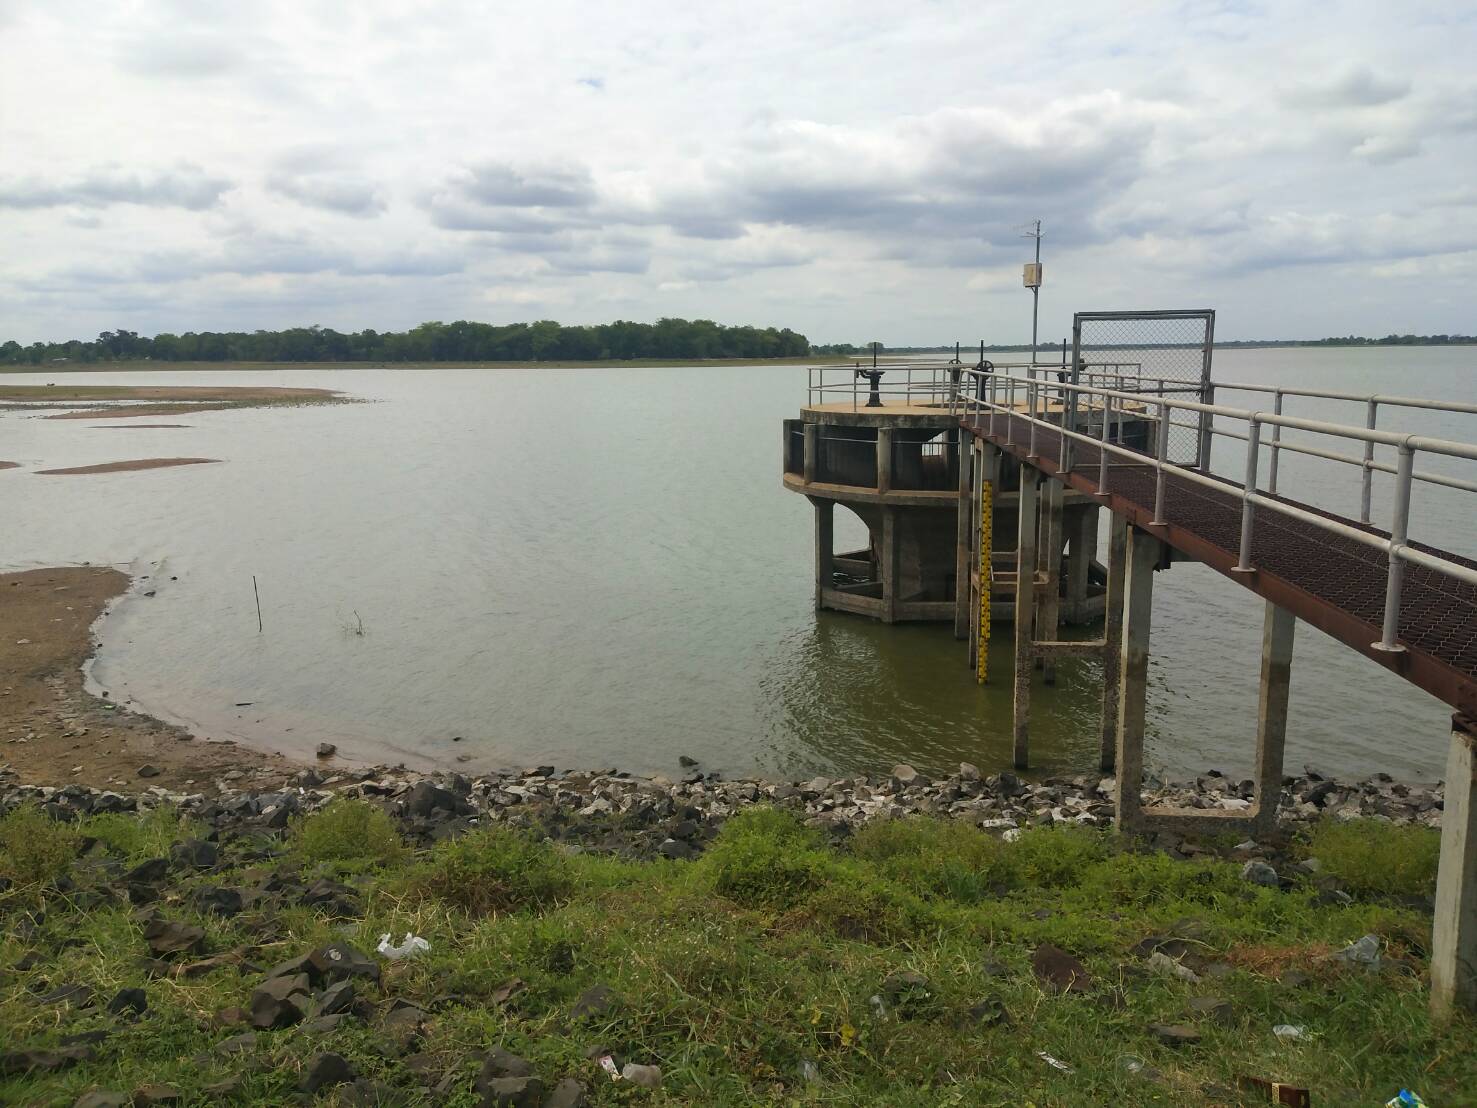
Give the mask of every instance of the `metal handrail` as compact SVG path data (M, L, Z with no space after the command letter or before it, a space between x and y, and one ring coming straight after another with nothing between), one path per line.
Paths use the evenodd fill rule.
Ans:
M1060 434L1060 471L1071 471L1070 442L1084 442L1099 447L1098 494L1107 493L1109 453L1156 468L1156 486L1152 525L1165 526L1164 507L1166 472L1171 467L1181 478L1225 492L1239 492L1243 510L1236 572L1254 572L1251 557L1256 508L1268 509L1386 552L1388 565L1381 639L1370 647L1392 653L1406 649L1397 642L1401 591L1406 562L1477 586L1477 569L1408 545L1409 513L1415 454L1421 451L1477 462L1477 445L1399 433L1233 407L1065 382L969 370L977 385L960 396L965 412L977 412L976 426L988 417L990 434L994 434L997 414L1005 413L1007 444L1012 444L1016 419L1026 419L1030 431L1028 455L1035 455L1036 428L1044 426ZM1301 430L1365 443L1365 458L1356 459L1328 452L1333 460L1359 464L1368 476L1375 444L1393 447L1398 450L1395 499L1389 536L1384 537L1338 519L1321 515L1260 492L1257 487L1262 425ZM1167 462L1167 441L1175 410L1247 423L1245 476L1239 488L1211 475L1206 457L1203 472ZM1157 411L1156 454L1151 460L1140 452L1109 441L1114 402ZM1075 430L1076 401L1081 396L1103 409L1102 433L1098 439ZM1047 407L1036 413L1043 393L1057 393L1063 407L1060 424L1047 417ZM1024 412L1017 402L1017 392L1024 392Z
M1328 390L1306 389L1233 382L1211 382L1209 394L1213 400L1215 389L1273 394L1274 398L1274 412L1280 415L1284 396L1292 396L1366 404L1366 428L1376 428L1379 406L1406 407L1463 414L1477 414L1477 404L1463 402L1434 400L1382 394L1362 394ZM1388 465L1374 462L1372 444L1366 444L1364 455L1360 462L1364 467L1361 482L1361 522L1370 523L1373 471L1392 473L1396 470ZM1278 453L1282 447L1279 429L1273 429L1269 487L1275 494L1278 468ZM1474 485L1426 473L1416 473L1415 479L1473 492Z

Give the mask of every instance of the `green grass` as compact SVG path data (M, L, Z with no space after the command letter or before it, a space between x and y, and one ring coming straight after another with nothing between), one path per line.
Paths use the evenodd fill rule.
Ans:
M196 916L188 907L194 885L255 884L267 870L311 876L327 858L303 848L307 821L265 862L254 840L222 843L226 873L180 874L162 906L169 917L202 924L212 952L235 950L262 967L339 939L371 952L379 933L414 931L432 944L423 958L384 965L383 987L371 999L408 998L432 1010L418 1052L460 1076L449 1096L428 1095L373 1020L314 1038L294 1029L262 1033L258 1053L243 1063L210 1054L213 1044L241 1029L210 1027L212 1014L247 1001L261 975L229 968L178 980L149 977L139 958L144 941L126 900L76 908L77 891L48 896L42 928L24 941L14 925L21 902L0 897L0 1049L47 1045L91 1027L112 1029L96 1060L58 1074L0 1078L0 1102L68 1105L92 1086L127 1092L146 1082L175 1083L197 1105L207 1084L243 1072L242 1104L292 1104L298 1073L316 1051L341 1052L359 1072L401 1090L407 1102L471 1108L475 1053L496 1044L527 1057L547 1083L577 1076L596 1105L1194 1105L1256 1103L1206 1092L1248 1074L1311 1087L1315 1104L1381 1104L1404 1085L1443 1107L1477 1104L1477 1021L1433 1025L1427 1015L1423 944L1430 918L1407 905L1426 880L1420 867L1403 868L1351 905L1316 906L1311 882L1283 892L1242 882L1238 864L1137 852L1098 832L1034 829L1009 845L968 827L922 819L873 824L835 848L786 813L752 810L730 821L696 863L632 862L590 852L571 853L499 825L420 852L389 852L361 873L363 917L344 922L292 903L250 909L231 919ZM1147 936L1173 931L1228 971L1197 986L1145 973L1131 948ZM124 985L147 989L151 1013L134 1023L36 1001L40 981L89 984L105 997ZM1080 956L1096 982L1087 996L1044 992L1030 971L1031 951L1048 940ZM1420 973L1371 975L1323 956L1372 930ZM623 1060L661 1064L666 1082L653 1094L608 1081L585 1053L600 1044ZM1176 1052L1157 1043L1146 1029L1160 1022L1196 1022L1203 1042ZM1233 1005L1226 1025L1197 1020L1185 1010L1190 997L1214 994ZM607 1012L574 1019L572 1004L596 983L617 999ZM1010 1016L999 1026L977 1023L970 1008L993 997ZM1360 861L1360 842L1375 850L1384 827L1345 841L1342 866ZM1308 1042L1280 1043L1270 1031L1279 1022L1306 1026ZM23 840L53 838L54 826L25 815ZM1122 1060L1133 1056L1161 1073L1157 1082L1129 1072ZM351 817L335 810L324 841L339 842ZM23 972L10 968L25 952L41 953L44 964ZM1310 977L1300 988L1277 981L1291 967ZM93 872L81 862L71 872L84 894ZM1069 1064L1070 1074L1048 1067L1038 1050ZM891 975L921 974L921 988ZM37 872L57 874L56 853Z
M553 907L567 897L573 885L572 868L567 858L531 834L501 826L491 826L436 845L426 859L409 872L408 887L414 894L474 915Z
M75 830L55 822L36 809L23 806L0 818L0 878L22 891L52 881L67 872L76 853L78 842Z
M1306 841L1306 855L1318 859L1324 872L1338 879L1351 894L1382 896L1397 895L1428 896L1434 893L1440 846L1440 832L1431 828L1360 820L1356 821L1322 821L1313 828Z
M395 823L386 812L363 800L344 799L334 801L322 809L296 822L293 828L294 845L298 853L308 861L326 863L344 868L392 864L404 859L405 847Z
M167 855L172 844L183 839L200 836L205 831L202 827L185 818L173 807L161 806L141 815L129 813L108 813L88 817L80 823L80 832L101 842L112 852L134 862Z

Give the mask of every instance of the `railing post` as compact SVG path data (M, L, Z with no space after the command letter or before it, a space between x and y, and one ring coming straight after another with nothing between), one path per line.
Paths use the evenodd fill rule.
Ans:
M1280 450L1280 439L1281 425L1274 422L1270 444L1269 477L1269 494L1275 496L1278 490L1278 474ZM1282 415L1283 393L1280 388L1274 390L1274 414L1278 416Z
M1252 568L1250 561L1253 529L1254 507L1251 498L1256 489L1261 424L1258 414L1253 414L1249 422L1248 435L1248 446L1242 500L1243 504L1242 511L1238 563L1235 569L1239 572L1250 572Z
M893 484L893 472L894 456L892 428L879 428L877 432L875 461L877 490L880 494L890 492Z
M1371 647L1387 652L1401 652L1405 648L1397 643L1404 563L1400 553L1407 540L1414 451L1407 443L1402 443L1399 449L1397 468L1394 511L1389 546L1389 564L1381 641Z
M1154 513L1151 526L1165 526L1164 510L1166 479L1165 471L1171 411L1167 402L1161 397L1157 402L1159 406L1159 429L1157 445L1155 502Z
M1036 398L1039 392L1039 387L1036 383L1033 375L1027 386L1027 393L1029 432L1027 456L1032 459L1037 458Z
M1105 495L1107 490L1109 452L1107 448L1110 438L1110 427L1113 397L1104 395L1102 421L1098 484L1097 492L1099 496Z
M1212 413L1203 411L1199 413L1200 419L1197 446L1197 467L1203 473L1209 474L1211 467L1211 455L1213 440ZM1215 400L1215 384L1208 380L1202 388L1201 403L1214 405Z
M1372 482L1374 449L1375 443L1368 439L1365 443L1362 471L1360 522L1368 524L1371 518ZM1377 400L1372 396L1367 403L1367 412L1366 427L1371 430L1375 429L1377 418Z

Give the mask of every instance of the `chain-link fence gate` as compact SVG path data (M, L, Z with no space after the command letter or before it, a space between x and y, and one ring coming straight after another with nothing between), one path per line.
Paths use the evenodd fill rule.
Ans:
M1073 365L1077 367L1076 383L1130 392L1176 397L1211 403L1210 382L1215 312L1207 310L1084 312L1073 314ZM1175 464L1205 469L1210 457L1210 416L1201 412L1192 422L1186 412L1168 428L1167 460Z

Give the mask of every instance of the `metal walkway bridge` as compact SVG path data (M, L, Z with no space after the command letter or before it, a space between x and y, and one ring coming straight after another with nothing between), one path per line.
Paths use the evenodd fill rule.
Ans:
M852 475L874 499L889 491L897 477L896 437L915 424L941 430L909 434L910 450L940 463L936 473L958 478L957 545L952 589L956 636L970 638L970 662L987 679L993 587L1012 597L1014 763L1030 765L1030 701L1039 668L1048 684L1059 658L1097 658L1102 667L1101 769L1116 772L1115 818L1120 831L1231 831L1261 835L1273 831L1281 791L1294 632L1301 619L1452 707L1432 952L1432 1004L1439 1015L1458 1005L1477 1011L1477 557L1477 419L1477 404L1214 380L1210 374L1214 312L1078 313L1070 359L1055 365L980 363L897 363L812 370L804 426L786 430L786 480L813 491L827 423L874 412L876 478ZM1252 803L1238 812L1145 806L1142 791L1150 635L1155 572L1185 559L1203 562L1262 599L1264 611ZM1062 558L1065 511L1081 514L1084 501L1108 509L1111 522L1102 596L1103 634L1094 640L1064 639L1058 632L1061 601L1085 588L1083 546L1096 551L1096 521L1073 532L1071 557ZM817 597L828 597L832 565L828 502L817 498ZM1323 415L1357 406L1363 424L1287 414L1288 400ZM888 595L887 558L895 558L884 512L881 534L883 597ZM1012 552L993 549L995 520L1014 531ZM1394 430L1395 425L1458 428L1444 437ZM1257 410L1215 402L1226 395L1251 397ZM1412 495L1419 488L1422 526L1412 527ZM853 447L867 471L871 438Z
M1207 825L1263 833L1273 827L1281 786L1294 627L1300 618L1453 707L1432 949L1432 1005L1439 1015L1456 1006L1477 1010L1477 560L1415 539L1410 532L1412 490L1417 482L1447 489L1442 532L1477 545L1477 443L1378 429L1379 409L1477 416L1477 404L1279 388L1205 380L1190 400L1184 387L1117 367L1099 372L1080 360L1075 369L955 370L948 401L972 439L973 465L961 468L961 535L966 511L978 522L1007 464L1019 471L1014 683L1016 764L1027 763L1032 670L1055 657L1097 655L1103 661L1102 766L1117 770L1116 816L1120 830L1206 829ZM1253 805L1243 814L1145 807L1140 796L1154 572L1172 561L1172 552L1209 565L1265 599ZM1061 492L1068 487L1093 497L1112 512L1104 635L1092 643L1054 641L1057 582L1053 553L1040 557L1037 537L1059 533ZM1279 465L1287 451L1355 467L1359 475L1359 519L1278 493ZM1363 427L1281 414L1288 395L1364 404L1368 417ZM990 527L982 527L968 551L977 581L969 596L988 595ZM1388 529L1372 523L1374 474L1393 474ZM1271 395L1271 412L1205 402L1219 391ZM1215 472L1215 439L1244 443L1226 472ZM1191 460L1171 462L1171 437L1191 443ZM988 641L988 605L982 606L980 639Z

